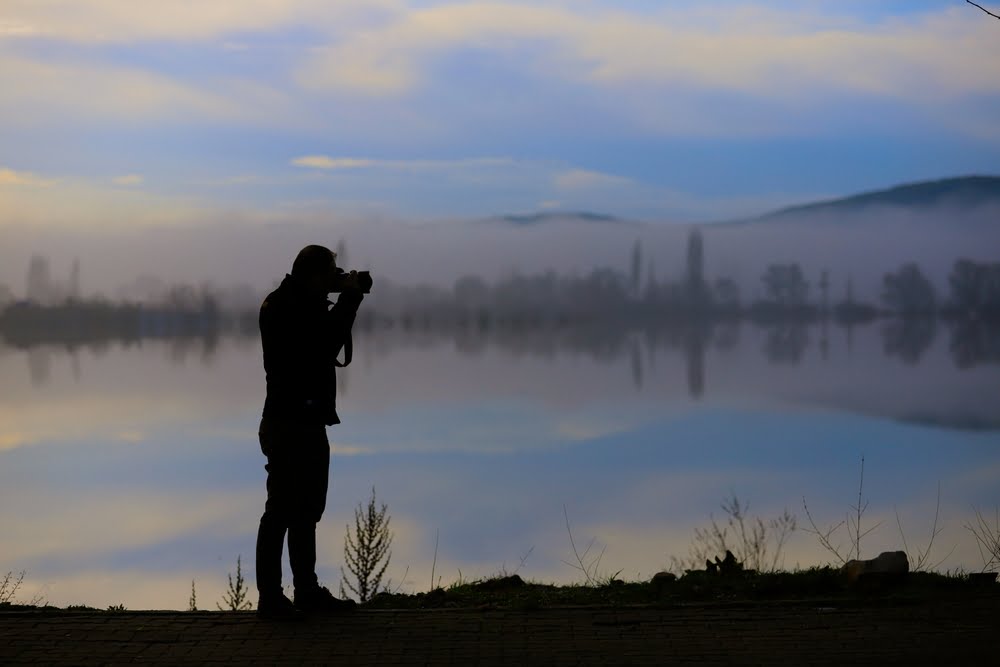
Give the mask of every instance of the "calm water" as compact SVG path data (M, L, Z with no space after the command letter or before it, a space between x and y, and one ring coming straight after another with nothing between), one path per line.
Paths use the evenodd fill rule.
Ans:
M771 331L746 325L703 335L632 333L611 336L565 331L473 337L426 333L383 332L358 340L354 365L341 375L341 425L329 430L335 453L327 514L320 526L319 574L333 590L339 584L345 526L373 486L389 506L395 537L389 575L405 591L427 590L438 539L436 572L443 584L516 569L523 577L556 582L578 581L563 514L566 507L577 542L606 549L601 569L630 579L650 576L687 552L694 534L732 493L750 505L750 514L770 518L789 508L801 524L784 551L787 568L829 562L814 536L804 533L803 496L819 524L841 521L857 498L861 456L865 456L865 525L883 524L862 542L863 556L901 547L897 510L911 548L927 546L940 482L942 526L935 549L944 569L982 567L973 539L963 527L975 508L1000 506L1000 367L993 363L960 368L947 335L937 335L919 355L888 355L879 324L855 329ZM207 347L201 340L145 342L140 346L66 349L38 347L26 351L0 347L0 572L28 570L23 598L39 592L52 604L186 609L193 578L202 608L215 608L239 553L252 580L255 531L264 500L264 469L255 434L264 392L258 340L225 338Z

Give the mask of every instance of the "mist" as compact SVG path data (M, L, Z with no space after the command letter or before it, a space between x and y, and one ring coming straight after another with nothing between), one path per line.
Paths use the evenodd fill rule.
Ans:
M683 276L688 236L696 226L669 222L591 221L569 214L522 225L501 219L440 222L417 224L380 220L327 223L265 223L207 222L202 225L62 230L6 226L0 251L0 286L6 286L15 298L23 298L29 259L34 253L48 258L54 278L67 278L78 259L80 294L142 300L143 282L209 284L220 289L241 285L257 294L267 292L289 269L296 252L306 244L345 245L338 263L350 269L370 269L377 279L373 296L377 300L379 280L450 288L459 277L472 274L491 282L507 277L552 271L561 275L583 275L598 267L627 271L635 243L641 244L644 280L673 281ZM1000 204L969 209L961 206L925 208L880 207L845 216L825 213L802 214L774 220L698 225L704 237L705 278L731 277L740 287L744 302L762 295L761 274L771 262L799 263L812 287L828 270L831 298L841 299L850 280L856 297L877 302L884 274L907 262L916 262L940 291L946 288L948 271L957 258L996 262L1000 253Z

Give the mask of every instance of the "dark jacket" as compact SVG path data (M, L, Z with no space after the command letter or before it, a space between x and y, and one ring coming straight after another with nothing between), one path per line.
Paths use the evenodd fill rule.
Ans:
M263 419L298 422L303 425L340 423L336 410L336 356L348 340L363 294L353 290L342 292L334 306L327 298L309 291L295 276L286 275L279 287L267 296L262 304L259 317L267 391L263 412Z

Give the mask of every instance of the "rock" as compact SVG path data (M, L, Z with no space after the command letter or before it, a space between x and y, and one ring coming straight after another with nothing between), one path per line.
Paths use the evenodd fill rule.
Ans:
M655 586L665 586L677 581L677 576L670 572L662 571L655 573L650 582Z
M854 584L864 577L885 579L890 578L901 578L909 572L909 563L905 551L882 552L876 558L868 560L850 560L843 566L842 570L849 584Z
M503 591L522 587L526 584L518 574L484 580L477 585L480 590L491 591Z
M744 568L743 564L739 562L729 549L725 552L725 557L722 561L716 556L713 563L711 560L706 560L706 572L724 575L731 575L741 573Z

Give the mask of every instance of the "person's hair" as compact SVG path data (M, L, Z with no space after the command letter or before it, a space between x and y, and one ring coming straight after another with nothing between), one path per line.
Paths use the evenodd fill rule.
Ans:
M298 254L293 262L292 271L292 275L302 278L306 278L326 272L335 261L335 253L323 246L317 245L310 245L303 248Z

